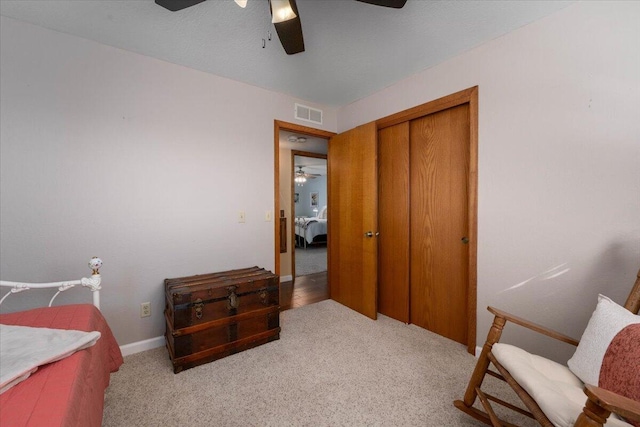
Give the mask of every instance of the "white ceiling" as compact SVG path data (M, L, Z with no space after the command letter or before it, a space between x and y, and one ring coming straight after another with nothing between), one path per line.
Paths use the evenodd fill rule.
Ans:
M328 140L326 139L285 131L280 131L279 140L280 147L282 148L300 151L303 151L321 154L328 154ZM302 138L295 142L288 141L290 136L298 138Z
M310 174L327 175L327 160L325 159L316 158L300 156L294 156L295 171L299 170L300 167L302 167L303 171Z
M306 51L292 56L286 55L270 22L269 8L267 0L248 0L247 8L241 9L231 0L210 0L178 12L170 12L149 0L112 1L108 0L1 0L0 14L109 45L290 95L305 100L331 106L342 106L367 96L404 78L566 7L571 1L453 1L411 0L400 10L380 7L351 0L297 0L304 36ZM274 38L263 49L262 42L270 30Z
M322 154L328 154L328 140L326 139L304 135L287 131L280 131L279 143L281 148L287 148L293 150ZM327 160L318 158L295 155L294 160L295 171L302 165L304 171L313 174L327 175ZM287 139L291 136L304 138L304 142L292 142Z

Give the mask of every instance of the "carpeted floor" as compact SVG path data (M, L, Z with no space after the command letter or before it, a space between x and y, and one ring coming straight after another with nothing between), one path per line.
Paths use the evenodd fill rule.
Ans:
M296 276L302 276L316 273L324 271L327 271L327 249L326 244L322 246L308 246L306 249L302 248L296 248L295 253L295 266Z
M454 408L452 401L462 396L476 360L461 345L413 325L407 325L383 316L373 321L331 300L283 312L281 316L281 339L174 375L166 350L161 348L128 356L119 372L113 374L105 398L104 426L323 426L481 426L478 422ZM504 396L506 386L489 377L485 380L491 392ZM522 417L505 417L521 425L535 425Z

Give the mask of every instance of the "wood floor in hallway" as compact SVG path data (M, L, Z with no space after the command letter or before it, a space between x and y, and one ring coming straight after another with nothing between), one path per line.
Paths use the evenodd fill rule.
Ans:
M293 281L283 282L280 286L280 301L281 311L306 305L315 303L324 300L329 299L329 294L327 282L327 271L323 272L297 277Z

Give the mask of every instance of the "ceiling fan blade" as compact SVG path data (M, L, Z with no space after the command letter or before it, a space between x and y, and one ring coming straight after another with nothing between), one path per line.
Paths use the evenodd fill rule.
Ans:
M358 1L366 3L385 7L396 8L401 8L405 5L407 0L356 0Z
M171 11L178 11L195 5L206 0L155 0L155 3Z
M303 36L299 14L295 0L289 0L291 7L296 15L295 18L282 22L274 24L277 33L285 52L289 55L291 55L305 51ZM271 13L273 16L273 12L271 9L271 1L270 6Z

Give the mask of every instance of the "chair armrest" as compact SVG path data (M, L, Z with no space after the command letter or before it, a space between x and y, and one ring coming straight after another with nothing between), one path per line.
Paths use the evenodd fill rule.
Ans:
M487 309L496 316L534 331L558 340L572 345L577 346L580 342L568 336L527 320L490 306Z
M584 391L590 401L603 408L624 418L638 422L640 422L640 402L628 398L615 393L592 385L586 384L584 388Z

